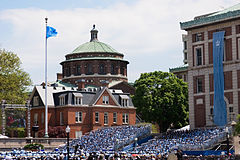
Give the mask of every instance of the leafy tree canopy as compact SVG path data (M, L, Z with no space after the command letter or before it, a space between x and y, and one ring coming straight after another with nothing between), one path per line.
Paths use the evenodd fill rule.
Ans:
M28 95L27 91L27 87L31 85L32 83L29 74L24 71L21 67L21 62L19 57L15 54L11 52L4 50L0 49L0 100L6 100L6 103L14 103L21 104L25 103L26 100Z
M235 133L236 135L240 134L240 114L238 114L237 117L237 123L235 127Z
M166 130L171 127L178 128L185 126L188 122L188 92L187 85L182 79L178 79L174 74L166 72L156 71L155 72L145 73L141 74L140 78L134 82L134 87L136 88L136 92L133 98L133 102L135 107L137 107L137 113L146 121L150 122L154 122L158 124L161 132L167 131Z

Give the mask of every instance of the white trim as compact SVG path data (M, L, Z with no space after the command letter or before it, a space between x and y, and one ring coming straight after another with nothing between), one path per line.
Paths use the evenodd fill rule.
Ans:
M104 125L108 125L109 124L109 116L108 116L108 112L104 112ZM106 116L106 121L105 121L105 116ZM105 115L105 114L107 114ZM106 122L106 121L108 121Z
M83 114L80 110L80 112L75 112L75 123L82 123L83 119Z

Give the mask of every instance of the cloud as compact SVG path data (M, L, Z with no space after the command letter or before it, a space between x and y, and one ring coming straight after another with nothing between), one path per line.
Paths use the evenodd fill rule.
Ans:
M133 81L139 77L141 72L148 72L156 70L168 71L168 69L182 64L182 49L181 34L185 32L180 30L179 22L191 20L195 16L220 10L222 5L228 7L237 3L237 0L230 0L227 2L223 0L173 0L169 1L149 0L140 0L133 4L116 3L106 8L78 8L62 10L46 10L37 8L15 9L4 10L0 11L0 22L11 23L11 33L5 37L0 39L1 47L14 52L18 54L22 61L24 70L31 74L30 75L36 85L44 81L44 66L45 22L44 18L47 16L49 19L48 24L58 30L58 36L53 38L48 38L48 76L50 81L56 80L56 73L61 71L61 66L59 63L64 60L64 56L72 51L81 44L90 40L90 31L94 23L99 31L99 40L110 45L120 52L125 54L125 58L130 61L128 73L130 81ZM0 30L4 28L4 26L0 26ZM7 38L7 42L2 40Z

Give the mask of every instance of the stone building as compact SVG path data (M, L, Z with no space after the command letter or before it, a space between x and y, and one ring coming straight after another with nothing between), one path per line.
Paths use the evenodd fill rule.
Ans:
M224 48L225 48L223 61L224 83L224 98L227 109L227 121L229 122L235 120L236 122L236 117L240 112L240 3L234 6L221 11L196 17L190 21L180 23L181 29L187 31L186 39L187 53L187 57L186 57L188 65L187 73L188 79L187 77L189 93L189 119L191 128L203 127L208 126L213 126L214 87L213 68L213 32L225 31L224 42Z

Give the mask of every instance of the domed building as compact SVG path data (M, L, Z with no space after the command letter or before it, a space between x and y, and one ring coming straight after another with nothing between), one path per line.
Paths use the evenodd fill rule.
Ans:
M62 81L66 83L70 83L76 85L79 80L84 80L86 86L106 86L110 83L115 82L128 82L127 73L127 65L130 63L122 58L125 56L114 49L110 46L98 40L98 30L95 29L95 25L93 25L93 29L91 31L91 37L90 42L85 43L76 48L73 52L66 55L66 60L60 63L62 66Z

